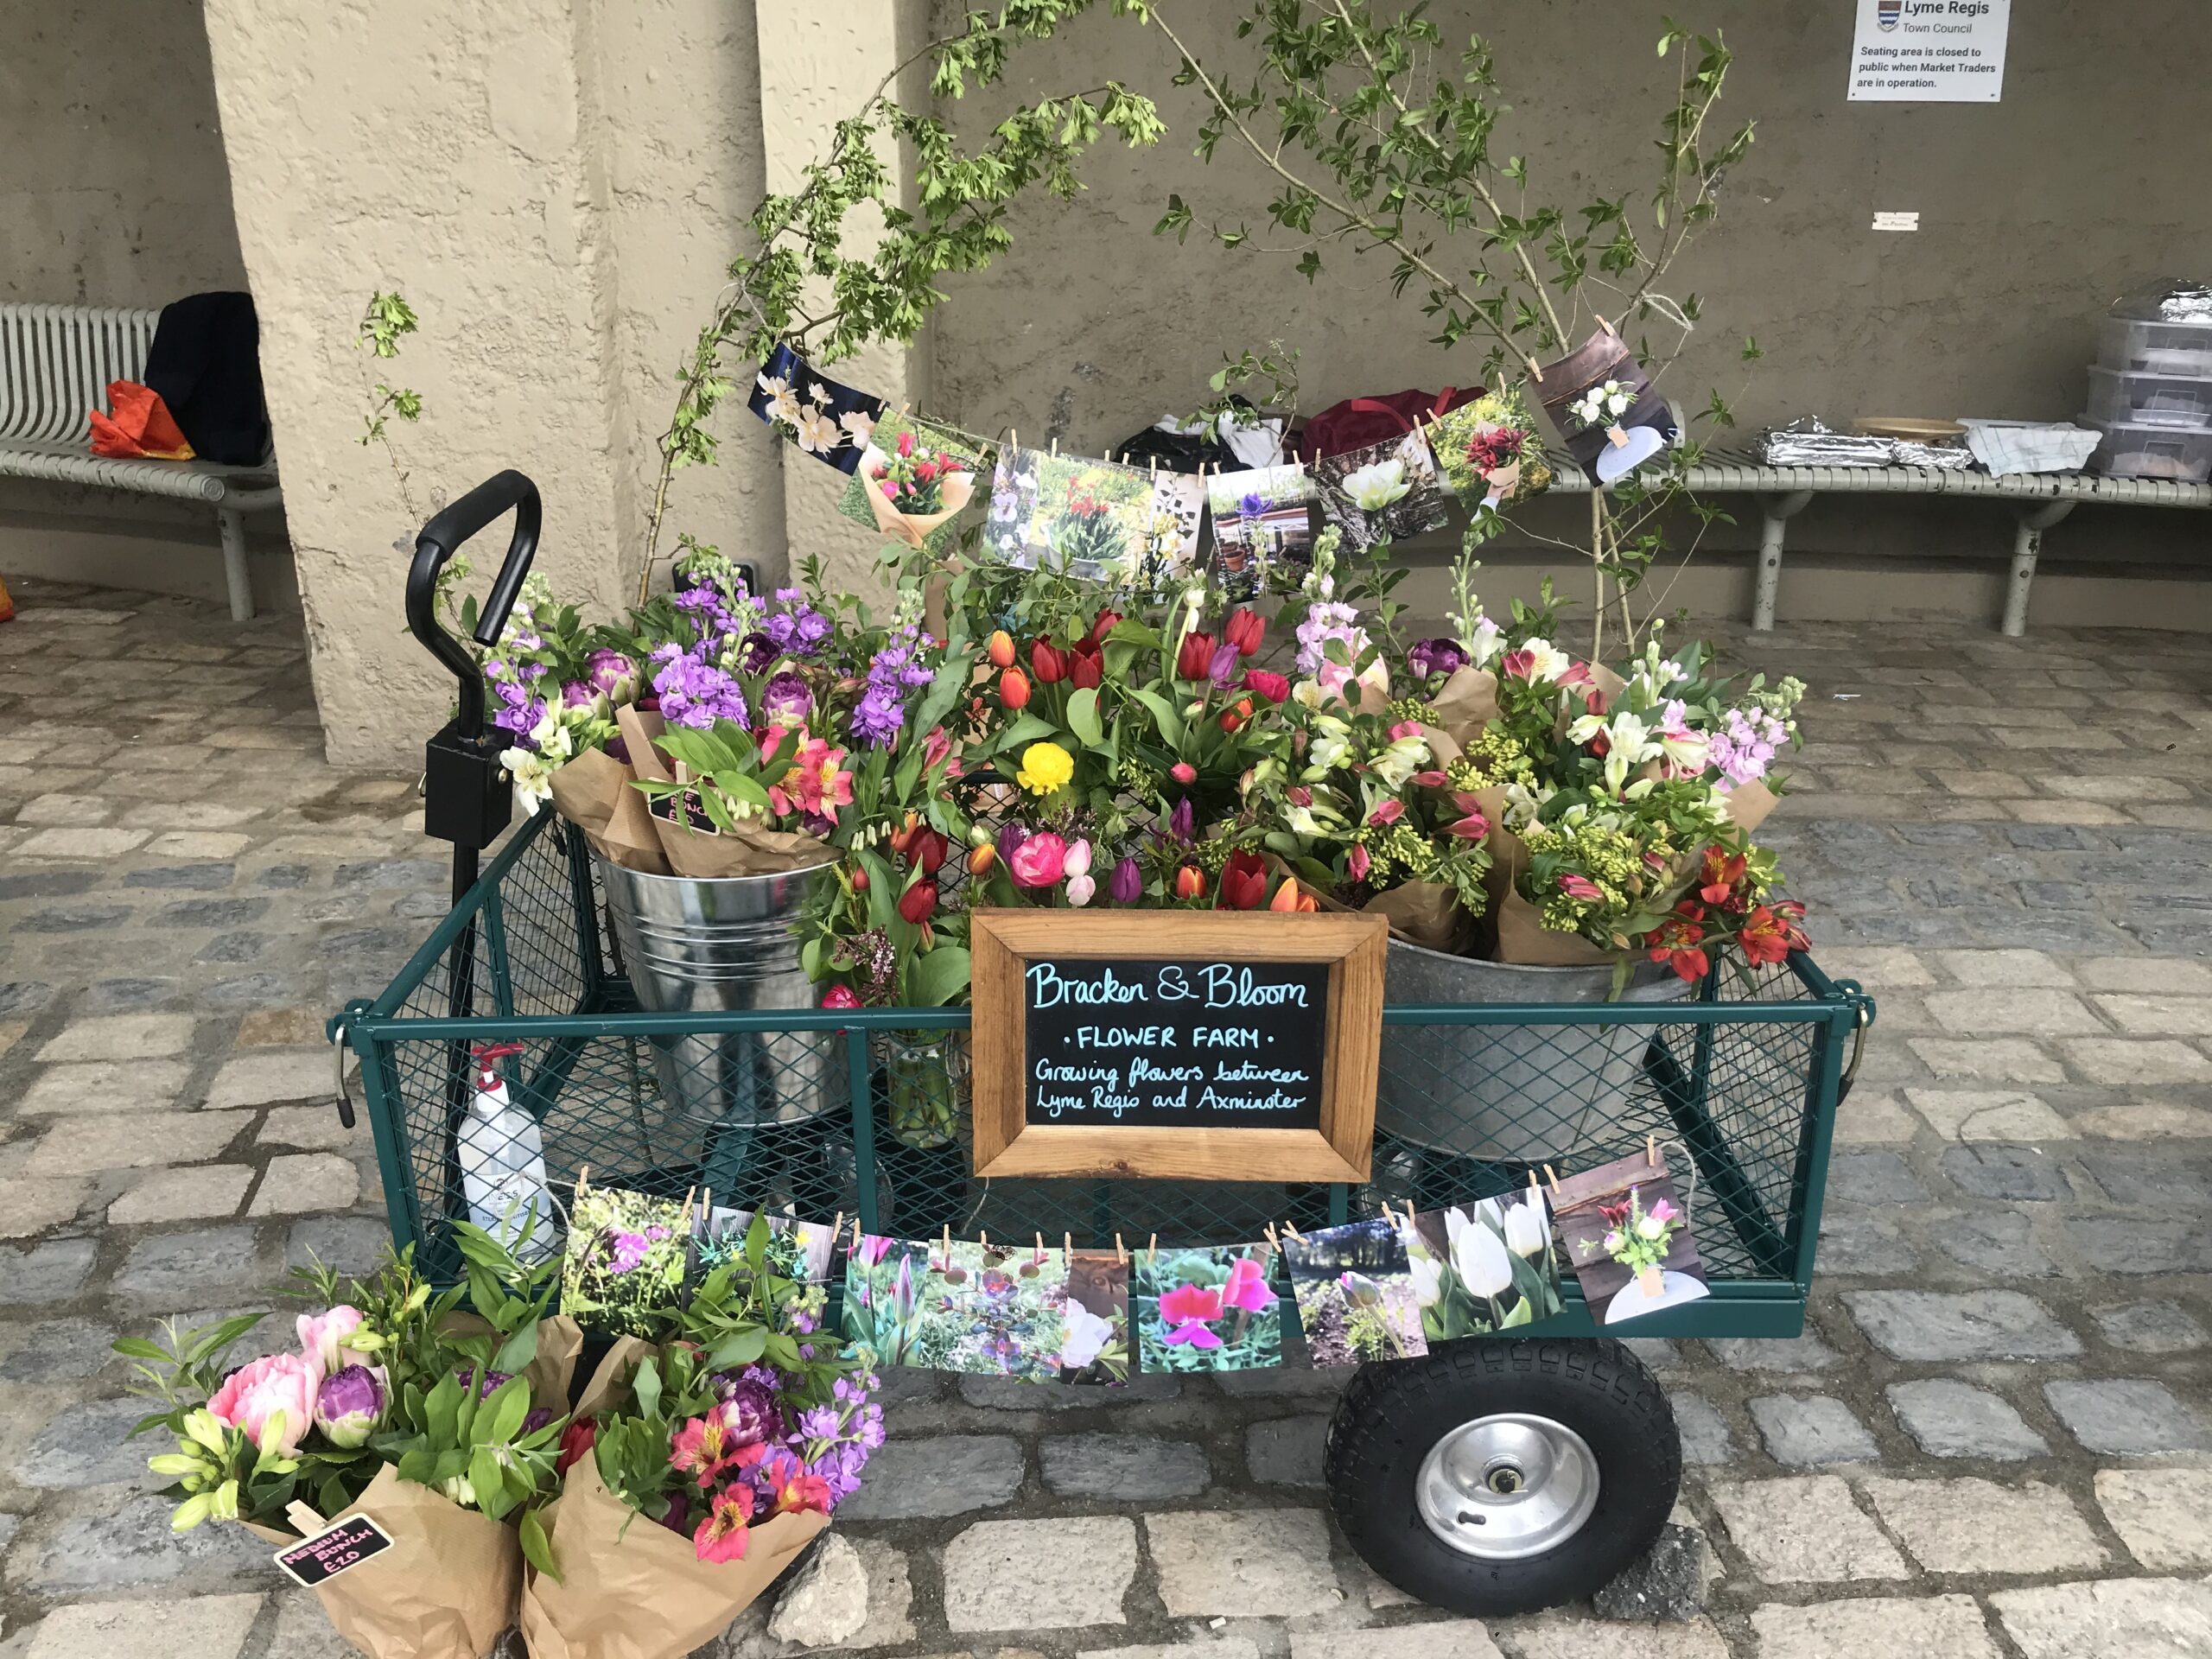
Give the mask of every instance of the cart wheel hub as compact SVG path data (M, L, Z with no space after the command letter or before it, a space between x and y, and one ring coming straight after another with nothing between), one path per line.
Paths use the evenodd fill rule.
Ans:
M1471 1420L1448 1432L1432 1447L1421 1466L1414 1490L1423 1522L1446 1544L1462 1554L1485 1560L1510 1560L1541 1554L1560 1546L1580 1530L1595 1508L1599 1485L1597 1461L1582 1437L1555 1420L1528 1414L1503 1414Z

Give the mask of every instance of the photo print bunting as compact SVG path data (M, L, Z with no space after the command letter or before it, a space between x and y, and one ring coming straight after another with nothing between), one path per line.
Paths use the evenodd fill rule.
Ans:
M1282 1363L1282 1325L1280 1299L1268 1283L1267 1263L1272 1247L1257 1244L1245 1247L1205 1247L1160 1251L1156 1247L1133 1253L1129 1309L1139 1332L1141 1369L1147 1372L1205 1372L1266 1368Z
M1294 589L1312 566L1314 536L1310 505L1313 498L1313 480L1300 464L1292 463L1211 474L1205 480L1206 500L1213 524L1215 574L1232 597L1250 598L1267 589Z
M986 522L985 542L996 561L1026 569L1063 570L1086 580L1134 583L1142 574L1154 542L1154 483L1149 471L1097 461L1007 446L1001 449Z
M810 366L788 345L779 343L760 369L747 405L754 414L804 452L849 474L855 471L886 408L882 399L835 381Z
M1602 328L1567 357L1541 368L1535 384L1545 410L1565 439L1569 451L1593 481L1609 485L1659 455L1678 436L1673 413L1623 339L1609 328Z
M1532 1187L1516 1198L1487 1198L1466 1207L1416 1214L1409 1245L1410 1266L1425 1338L1433 1343L1527 1327L1563 1313L1560 1264L1542 1195Z
M1150 531L1139 585L1147 592L1160 593L1179 584L1181 579L1196 567L1206 496L1204 480L1194 474L1161 470L1154 470Z
M1378 1217L1283 1238L1281 1243L1311 1362L1317 1369L1419 1357L1428 1351L1408 1239L1395 1219Z
M950 552L958 538L960 515L980 491L980 480L989 468L988 451L950 429L899 411L886 413L877 423L839 505L840 513L909 546L941 554Z
M1430 446L1446 487L1474 513L1514 505L1543 491L1552 480L1532 415L1517 391L1482 396L1434 419L1427 427Z
M1315 460L1313 466L1325 516L1341 528L1352 547L1363 549L1382 541L1405 539L1441 528L1448 522L1447 497L1427 439L1418 429L1395 439Z
M1130 1268L1125 1258L1113 1253L1076 1251L1068 1255L1058 1378L1064 1383L1120 1385L1126 1382L1132 1367L1133 1352L1129 1338Z
M1065 1348L1062 1309L1068 1275L1062 1251L1023 1245L1010 1249L959 1240L908 1242L864 1235L848 1256L843 1313L845 1338L874 1351L879 1363L1040 1382L1058 1380Z
M1607 1326L1703 1299L1710 1294L1689 1223L1688 1206L1679 1199L1664 1158L1655 1144L1643 1151L1575 1177L1561 1178L1553 1196L1561 1241L1580 1279L1594 1322Z
M684 1281L690 1202L618 1189L590 1186L579 1190L574 1204L563 1270L563 1311L592 1329L650 1338L659 1333L660 1315L677 1306Z
M766 1217L768 1233L765 1263L773 1275L801 1283L825 1283L830 1276L835 1242L831 1227L772 1213ZM708 1213L692 1244L700 1277L744 1256L753 1213L715 1205Z

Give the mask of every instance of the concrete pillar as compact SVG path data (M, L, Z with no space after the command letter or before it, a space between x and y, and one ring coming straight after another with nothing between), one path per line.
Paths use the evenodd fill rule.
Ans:
M546 499L539 565L576 602L612 613L633 590L657 450L674 397L672 372L713 306L747 213L764 188L760 39L776 35L742 0L489 0L467 6L404 0L359 9L311 0L207 0L208 31L245 263L262 319L263 359L328 754L339 765L405 765L443 715L451 683L399 630L404 554L419 518L507 465L531 474ZM722 465L679 474L669 524L779 570L786 538L784 492L772 445L738 401L727 406ZM416 499L411 517L382 453L359 444L368 387L379 377L423 391L428 412L418 427L393 426ZM373 288L404 291L423 320L397 364L377 364L354 349L355 321Z

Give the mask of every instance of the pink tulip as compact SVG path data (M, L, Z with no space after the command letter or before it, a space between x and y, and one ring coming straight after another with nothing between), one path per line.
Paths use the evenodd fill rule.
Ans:
M1016 884L1024 888L1048 887L1061 880L1068 847L1058 834L1045 832L1028 837L1007 860Z
M293 1455L313 1425L314 1407L321 1380L321 1371L314 1360L289 1353L257 1359L231 1375L208 1403L208 1409L219 1423L242 1430L258 1445L273 1427L276 1448L284 1457Z
M295 1323L302 1355L314 1363L321 1375L330 1375L355 1361L356 1353L346 1342L363 1324L365 1316L354 1306L336 1304L321 1316L300 1315Z
M860 1007L861 1002L856 994L848 985L834 984L823 996L821 1005L824 1009L846 1009Z

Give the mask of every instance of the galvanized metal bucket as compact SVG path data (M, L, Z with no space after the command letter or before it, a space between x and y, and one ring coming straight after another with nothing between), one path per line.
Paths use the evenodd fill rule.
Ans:
M1643 1061L1652 1028L1637 1025L1515 1025L1495 1026L1385 1026L1382 1035L1376 1128L1408 1143L1452 1156L1530 1165L1558 1157L1567 1148L1588 1145L1643 1079ZM1389 946L1385 1000L1390 1004L1592 1003L1607 1001L1614 985L1611 967L1526 966L1478 960L1428 950L1393 938ZM1693 988L1662 966L1643 963L1621 995L1625 1002L1665 1002L1685 998Z
M819 999L802 967L792 927L804 902L813 870L716 880L665 876L632 871L594 854L615 937L638 1002L648 1013L693 1013L812 1009ZM723 1163L765 1126L804 1123L843 1108L849 1095L840 1043L828 1033L742 1031L653 1038L656 1066L665 1104L690 1121L727 1131Z

